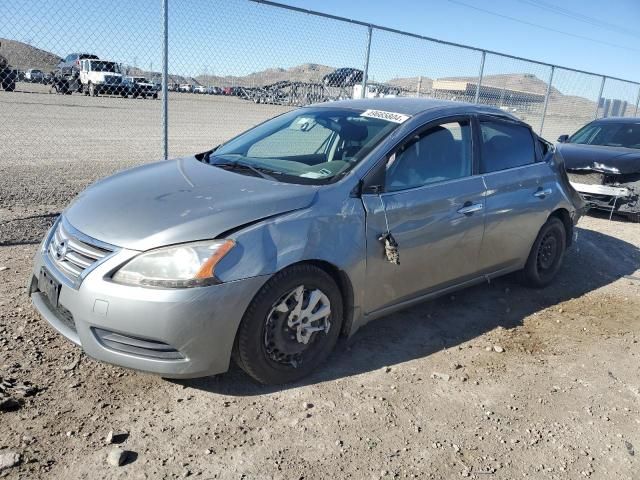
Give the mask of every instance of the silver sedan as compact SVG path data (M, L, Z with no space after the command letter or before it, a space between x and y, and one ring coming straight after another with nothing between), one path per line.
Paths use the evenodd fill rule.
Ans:
M198 377L226 372L232 357L253 379L266 384L291 382L303 377L328 357L340 336L351 336L368 321L416 303L518 270L525 282L534 287L546 287L558 273L584 203L571 187L552 146L533 133L529 126L503 111L490 107L422 99L389 98L338 102L309 106L280 115L203 154L140 166L99 181L80 194L62 214L44 239L36 255L29 292L35 307L53 327L95 359L168 377Z

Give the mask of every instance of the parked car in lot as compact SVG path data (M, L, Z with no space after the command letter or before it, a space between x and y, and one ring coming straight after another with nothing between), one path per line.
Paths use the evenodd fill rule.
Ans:
M323 81L324 85L334 87L347 87L362 83L363 77L363 71L355 68L339 68L333 72L324 76Z
M10 92L15 90L15 86L17 79L17 70L11 68L7 60L4 56L0 55L0 88L6 91ZM0 49L2 46L1 41L0 43Z
M593 208L609 211L624 215L633 220L640 221L640 118L620 117L611 117L593 121L580 129L571 136L563 135L559 138L558 150L564 159L570 180L574 187Z
M195 377L225 372L232 357L252 377L265 384L290 382L305 376L327 358L340 335L351 335L368 321L425 300L515 271L532 287L545 287L557 276L585 203L570 185L554 149L518 119L493 107L424 99L388 98L316 104L280 115L207 152L188 157L144 165L99 181L80 194L61 214L37 251L29 293L36 308L55 329L96 359L169 377Z
M194 86L191 84L180 84L178 90L180 92L192 93L194 90Z
M158 99L158 91L153 83L149 82L145 77L137 76L138 77L126 76L123 79L123 83L128 90L128 94L135 98L140 97Z
M38 69L29 69L25 71L24 80L31 83L44 83L45 75L43 71Z
M98 60L99 56L88 53L71 53L58 63L52 74L52 87L59 93L69 93L82 91L82 84L80 81L80 64L81 60Z
M84 93L94 97L101 94L120 95L127 98L129 92L129 87L123 81L123 77L119 65L115 62L104 60L84 59L80 61L80 80Z
M208 89L206 86L202 85L198 85L193 88L193 93L202 94L207 94L208 90Z

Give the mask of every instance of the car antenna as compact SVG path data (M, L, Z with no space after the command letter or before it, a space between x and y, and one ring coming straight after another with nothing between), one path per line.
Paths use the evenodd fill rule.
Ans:
M392 264L399 265L400 263L398 247L398 243L390 232L387 214L386 207L380 192L378 192L378 196L383 210L385 221L386 228L386 232L381 235L378 240L382 242L384 246L384 252L387 260Z

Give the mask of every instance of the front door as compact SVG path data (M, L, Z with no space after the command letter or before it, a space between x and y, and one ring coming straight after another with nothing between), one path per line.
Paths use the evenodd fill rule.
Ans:
M457 117L427 125L422 130L410 135L386 160L383 192L362 195L366 212L367 234L367 260L366 313L370 313L403 301L474 277L478 267L477 262L484 229L485 188L482 178L474 174L472 139L472 125L469 118ZM398 244L399 264L391 263L385 254L384 243L378 239L388 231Z

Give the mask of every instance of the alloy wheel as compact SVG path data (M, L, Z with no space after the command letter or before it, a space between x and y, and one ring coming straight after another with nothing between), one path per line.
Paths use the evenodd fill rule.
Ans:
M307 357L312 356L315 351L321 344L321 338L327 335L331 327L331 307L329 299L326 294L319 289L308 289L304 285L300 285L278 299L272 306L266 319L264 333L264 347L270 359L279 364L296 367L305 361Z

